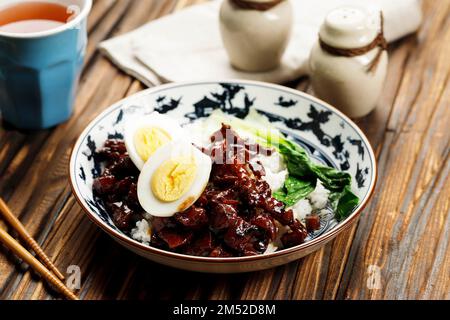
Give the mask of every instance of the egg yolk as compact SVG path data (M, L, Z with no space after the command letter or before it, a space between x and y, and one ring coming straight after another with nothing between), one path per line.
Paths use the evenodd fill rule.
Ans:
M171 136L164 130L160 128L156 127L144 127L137 130L134 136L134 143L136 151L141 159L145 162L147 161L149 157L155 153L157 149L171 141Z
M197 172L197 165L194 158L195 157L183 156L181 157L173 158L166 161L157 169L155 171L152 178L151 185L152 190L156 198L164 202L172 202L179 199L189 190L193 183Z

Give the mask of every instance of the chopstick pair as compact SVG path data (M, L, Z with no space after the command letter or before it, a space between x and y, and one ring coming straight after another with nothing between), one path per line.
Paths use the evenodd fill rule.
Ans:
M30 235L22 224L11 211L1 197L0 200L0 213L5 219L18 233L42 261L42 263L37 259L18 242L0 227L0 241L13 252L28 264L46 280L50 283L67 298L73 300L78 300L78 297L74 294L60 281L65 279L62 274L50 260L35 240Z

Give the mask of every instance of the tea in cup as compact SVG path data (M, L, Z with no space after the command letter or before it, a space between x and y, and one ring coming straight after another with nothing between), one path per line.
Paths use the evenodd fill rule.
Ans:
M92 5L92 0L44 0L36 1L4 0L0 5L0 107L2 118L7 122L20 129L38 129L49 128L65 121L71 116L78 82L84 59L87 42L86 20Z

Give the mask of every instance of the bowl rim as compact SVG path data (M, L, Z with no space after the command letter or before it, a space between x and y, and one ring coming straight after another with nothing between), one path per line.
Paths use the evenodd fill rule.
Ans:
M325 244L352 225L358 218L369 202L373 195L378 178L378 169L375 154L369 140L359 127L351 119L336 108L329 104L319 99L301 91L280 85L260 81L233 79L219 80L183 82L170 83L161 85L146 89L124 98L112 104L94 118L90 122L78 137L72 148L70 158L69 169L70 184L72 192L80 206L88 217L93 222L110 236L138 250L142 250L152 254L161 255L165 257L184 261L208 263L208 264L227 263L250 262L290 255L316 246L321 244ZM75 164L76 155L74 150L78 150L81 143L87 134L104 115L130 99L136 99L142 96L150 95L159 91L185 86L194 86L203 85L220 84L227 83L258 86L277 90L302 97L329 109L344 119L360 136L368 148L370 160L373 166L371 179L371 183L364 199L356 210L343 221L327 232L312 240L297 246L267 254L251 256L222 258L193 256L186 255L163 250L143 244L112 228L96 217L97 215L84 203L75 186L74 170L72 170Z

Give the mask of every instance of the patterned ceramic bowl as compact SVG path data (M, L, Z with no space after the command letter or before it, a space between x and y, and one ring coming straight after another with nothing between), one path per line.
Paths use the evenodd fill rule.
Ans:
M355 222L372 195L376 181L376 165L374 153L366 137L354 123L339 111L327 104L304 93L284 87L265 83L245 81L230 81L228 82L208 82L164 85L141 92L115 104L100 114L81 134L73 149L70 164L70 179L73 191L78 201L90 219L122 245L140 255L153 261L174 267L193 271L223 273L242 272L252 271L275 267L303 257L322 247ZM311 156L328 165L350 173L353 177L353 190L361 200L360 204L349 217L339 222L332 218L322 221L321 229L310 235L304 244L288 249L265 255L234 258L219 258L197 257L173 253L150 247L134 240L116 228L100 202L93 196L92 181L100 172L99 164L95 162L93 155L97 147L101 146L109 138L122 138L124 124L128 117L147 114L157 111L174 118L185 124L207 117L214 109L220 109L229 114L242 118L246 116L252 107L268 118L274 125L305 148Z

